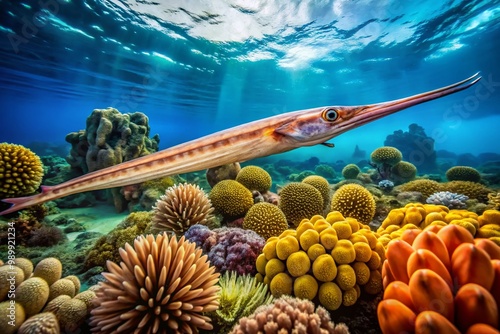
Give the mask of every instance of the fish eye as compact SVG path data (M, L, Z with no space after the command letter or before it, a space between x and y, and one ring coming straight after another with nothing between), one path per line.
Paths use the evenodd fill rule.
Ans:
M327 121L331 122L335 121L338 117L338 112L334 109L333 109L330 108L323 111L322 118Z

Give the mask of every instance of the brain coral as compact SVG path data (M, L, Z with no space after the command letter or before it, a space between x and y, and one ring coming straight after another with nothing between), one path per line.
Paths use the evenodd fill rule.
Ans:
M283 187L279 193L280 197L280 201L279 206L287 218L288 223L295 226L299 224L302 219L311 217L315 215L319 215L323 213L323 198L319 190L309 184L296 182L292 182Z
M43 175L43 166L39 157L30 150L20 145L5 143L0 143L0 198L14 197L33 193L37 190L41 182Z
M355 164L347 164L342 170L342 174L345 179L355 179L361 171L359 167Z
M313 300L319 300L320 304L327 309L333 311L342 305L347 306L354 304L359 297L358 293L354 294L351 290L355 289L361 293L361 289L369 294L376 294L382 290L382 280L378 273L385 258L385 251L383 245L377 240L376 235L369 227L352 218L344 218L340 212L336 211L328 214L326 218L318 215L314 216L310 219L303 219L295 230L287 230L278 237L269 238L256 261L256 266L258 273L256 277L268 285L273 296L278 297L284 294L291 294L297 297Z
M218 288L217 284L219 275L202 254L202 250L183 238L178 239L174 236L170 238L165 232L154 237L153 235L139 236L131 247L128 243L120 251L122 258L120 266L112 262L107 262L108 272L102 273L107 281L99 283L96 293L96 308L92 310L90 324L95 332L110 333L120 330L169 333L181 333L196 332L200 329L211 330L210 318L202 313L218 309Z
M377 312L380 326L383 333L413 332L415 333L426 332L430 327L441 333L495 333L494 330L487 331L483 328L477 331L468 331L477 324L498 329L499 321L498 303L500 299L498 292L500 278L500 246L491 243L486 247L483 239L473 239L469 231L460 226L450 225L442 228L436 233L429 229L424 230L412 240L393 240L388 245L382 273L385 290L383 301L379 303Z
M434 180L426 179L418 179L416 180L410 181L399 186L396 188L400 191L407 192L420 192L426 198L436 192L440 191L440 184Z
M368 224L373 218L375 214L375 208L376 206L375 201L371 193L365 187L355 184L347 184L342 186L333 194L331 202L331 210L341 212L346 217L352 217L357 219L364 224Z
M238 173L235 180L239 182L243 185L250 190L256 190L262 193L266 192L270 190L272 184L272 180L270 175L267 171L260 167L251 165L253 166L244 166Z
M329 313L321 306L316 307L311 301L288 296L284 296L276 300L273 304L259 307L252 315L240 319L238 324L234 327L230 333L235 334L280 333L312 333L345 334L349 333L347 326L342 323L336 325L331 321Z
M463 181L478 182L482 179L480 174L475 168L467 166L456 166L449 168L446 172L446 176L448 181Z
M372 162L378 165L386 165L393 166L402 160L402 154L397 148L389 146L383 146L385 147L380 147L376 149L371 153L370 157Z
M310 184L311 185L317 189L321 194L324 202L323 203L325 209L328 208L330 201L330 186L328 181L324 177L316 175L310 175L312 176L308 176L302 180L302 183Z
M164 194L157 201L153 209L152 227L156 230L161 231L173 232L178 235L182 234L191 226L195 224L207 224L211 216L213 209L210 201L204 191L197 185L182 183L173 186L167 189Z
M262 202L254 205L250 208L245 216L243 223L243 228L253 230L266 239L270 237L279 235L289 227L284 213L275 205L266 202Z
M244 216L246 213L254 203L252 192L240 183L234 180L222 180L215 185L210 192L209 197L215 210L225 217L231 218Z

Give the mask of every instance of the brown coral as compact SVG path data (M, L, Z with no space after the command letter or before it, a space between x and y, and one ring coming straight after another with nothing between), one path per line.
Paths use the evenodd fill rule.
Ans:
M202 314L218 308L217 284L219 275L207 260L207 255L202 256L202 250L196 247L195 243L188 242L183 237L178 240L175 236L169 238L165 232L156 236L150 235L136 237L133 247L127 243L119 252L123 261L118 265L108 260L108 272L103 273L106 281L100 283L96 293L96 307L92 312L90 324L94 332L111 333L119 331L129 331L156 333L187 333L196 332L200 329L211 330L210 318Z
M419 192L426 198L435 193L440 191L440 184L434 180L426 179L418 179L403 184L397 187L398 191L409 192Z
M349 334L347 326L343 323L336 325L331 321L329 313L323 307L318 306L315 311L315 306L311 301L287 296L283 296L275 301L273 304L259 307L252 315L242 318L230 333L235 334L274 333L296 333Z
M183 183L172 186L166 190L164 195L160 197L153 208L153 216L152 221L154 230L173 232L180 236L194 224L207 224L213 210L211 203L204 191L197 185L187 183Z

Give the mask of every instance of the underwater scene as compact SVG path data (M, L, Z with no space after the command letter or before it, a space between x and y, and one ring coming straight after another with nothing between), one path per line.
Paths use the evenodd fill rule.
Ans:
M219 0L209 1L81 0L0 1L0 334L114 333L354 333L371 334L432 333L500 334L500 1L411 1L385 0L263 1Z

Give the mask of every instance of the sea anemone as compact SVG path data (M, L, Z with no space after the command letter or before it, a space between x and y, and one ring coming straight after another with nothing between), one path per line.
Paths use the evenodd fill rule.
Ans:
M165 232L156 236L150 235L136 237L133 247L127 243L120 251L122 262L118 265L110 261L107 262L108 272L102 273L107 281L99 283L96 293L96 308L92 310L90 324L94 332L111 333L122 331L130 331L154 333L189 333L196 332L200 329L209 330L213 328L208 317L202 314L218 309L218 289L217 284L219 275L202 254L202 250L182 237L178 241L175 236L169 238Z
M160 197L153 208L153 213L152 224L153 229L170 232L171 231L178 235L182 235L191 226L197 224L207 224L214 209L213 208L210 201L204 191L197 185L182 183L170 187L166 190L164 195Z

